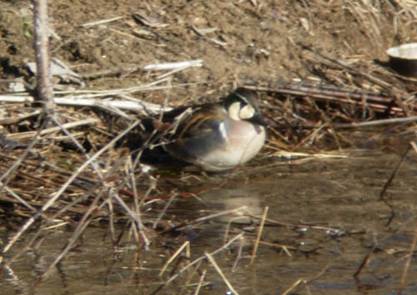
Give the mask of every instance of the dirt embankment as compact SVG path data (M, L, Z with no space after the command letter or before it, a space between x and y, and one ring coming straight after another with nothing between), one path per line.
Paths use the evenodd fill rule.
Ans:
M249 79L254 81L289 80L293 78L305 78L312 74L312 66L305 57L303 46L308 46L334 57L353 62L361 61L368 63L375 59L385 59L385 49L396 43L417 40L417 34L413 5L406 1L385 1L371 4L367 1L286 1L282 0L262 1L144 1L139 2L130 0L114 1L101 0L93 1L70 1L59 0L50 2L50 17L53 30L51 54L69 64L74 71L83 74L90 74L105 70L126 69L135 66L161 62L204 59L204 69L189 70L176 75L174 79L182 83L190 83L189 87L173 89L173 97L194 98L206 94L224 92L241 79ZM12 79L26 73L24 62L33 61L32 38L32 19L30 6L27 1L2 1L0 5L0 74L2 79ZM87 88L116 88L134 85L148 78L145 73L138 71L131 73L127 71L121 75L90 80L87 84ZM147 98L157 100L160 96L154 93ZM5 90L6 86L3 82L0 87ZM103 20L108 22L95 23Z

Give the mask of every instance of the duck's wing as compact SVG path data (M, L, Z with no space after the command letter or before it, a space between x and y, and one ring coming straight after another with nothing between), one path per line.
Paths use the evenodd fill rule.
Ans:
M174 142L185 141L191 138L206 136L214 136L219 127L219 125L224 117L225 113L219 104L203 104L189 107L186 106L180 107L164 113L162 115L145 118L141 120L141 123L134 134L130 134L127 138L128 146L136 148L142 146L144 142L159 143L163 145Z
M182 117L180 121L174 128L176 128L175 132L169 138L166 145L163 145L164 150L168 152L173 157L189 163L200 164L203 160L205 156L214 150L222 149L225 141L221 128L224 128L224 114L220 113L221 109L211 108L210 109L204 108L204 110L194 112L191 115Z
M172 129L179 124L183 125L185 120L189 117L196 113L200 112L200 110L210 108L210 104L199 104L201 105L175 107L175 109L142 119L141 122L144 127L144 131L148 132L152 132L156 129L160 131L165 131L165 129Z
M227 114L219 105L208 105L192 110L190 114L186 114L187 110L184 111L183 116L181 114L176 126L174 126L175 130L173 137L179 140L185 140L189 138L207 136L212 133L218 133L218 131Z

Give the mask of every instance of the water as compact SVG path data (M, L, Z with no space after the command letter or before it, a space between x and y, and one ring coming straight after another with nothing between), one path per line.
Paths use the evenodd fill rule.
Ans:
M171 221L176 224L223 211L246 207L240 211L248 214L228 214L178 229L175 233L151 238L153 242L150 251L143 251L125 235L118 247L113 247L107 226L96 226L89 228L78 246L61 262L48 279L37 283L38 276L43 273L62 248L64 241L70 237L71 229L66 227L48 231L39 247L35 246L1 271L0 294L151 294L164 282L191 261L184 258L174 261L161 278L159 272L172 253L188 239L191 245L191 260L220 247L229 239L243 233L243 238L226 250L213 256L231 285L241 294L280 294L294 287L289 294L396 294L415 231L416 221L417 157L411 151L385 195L386 202L380 200L379 194L400 158L395 152L355 151L344 159L313 159L308 161L289 163L270 158L243 169L226 174L184 178L178 181L180 190L195 194L199 197L176 198L168 210ZM226 294L229 289L212 265L203 260L198 271L188 271L155 294L194 294L202 272L206 269L205 284L199 294ZM269 209L268 217L254 263L250 258L257 233L258 216L262 215L267 205ZM414 257L409 269L407 282L403 294L417 294L417 265ZM370 258L358 277L352 276L368 254ZM163 204L155 207L146 214L154 221ZM169 220L162 220L160 226L171 227ZM5 242L9 233L3 229L0 233ZM24 245L23 241L14 250L14 254ZM393 220L387 225L394 212Z

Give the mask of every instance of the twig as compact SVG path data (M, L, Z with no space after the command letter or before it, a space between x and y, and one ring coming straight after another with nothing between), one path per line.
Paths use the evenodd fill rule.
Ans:
M362 272L369 263L372 255L375 251L377 247L377 243L375 241L372 247L366 255L365 255L357 269L353 275L354 278L358 278Z
M239 261L242 257L243 251L244 241L242 237L239 241L239 247L237 253L236 258L233 264L232 268L232 272L234 272L237 268Z
M305 282L305 279L297 279L289 288L284 291L281 295L287 295L293 290L299 286L301 284Z
M373 76L366 73L364 73L342 62L324 54L319 52L308 46L303 46L304 49L309 51L325 60L326 60L352 73L356 74L365 78L369 81L386 89L391 89L393 86L390 84Z
M239 213L239 212L247 210L247 206L242 206L237 208L223 211L219 212L209 215L198 218L185 223L180 224L174 227L169 229L164 232L170 232L174 230L177 230L186 226L202 222L219 217L235 213Z
M417 116L408 116L410 117L398 118L394 118L375 120L365 122L361 122L357 123L356 122L343 124L345 123L339 123L333 124L333 127L338 128L353 128L368 127L372 127L385 125L396 124L402 124L416 122L417 120Z
M328 264L322 268L319 273L308 279L301 278L294 282L288 289L284 291L281 295L287 295L301 284L304 284L307 288L307 285L322 276L328 269L330 265L331 264Z
M114 76L133 73L139 71L158 71L169 70L169 72L157 77L160 79L191 67L200 67L203 65L202 60L191 60L189 61L180 62L174 63L150 64L145 66L137 65L130 66L124 67L118 67L111 69L103 70L95 72L82 74L80 76L84 79L89 79L89 80L101 77Z
M240 219L246 220L249 218L246 216L235 216L237 217L230 218L227 223L227 225L224 232L224 239L223 237L224 242L227 242L229 236L230 230L231 232L231 227L234 222Z
M413 254L416 248L417 244L417 225L416 227L414 237L412 243L410 247L410 251L406 262L404 266L403 272L401 277L400 286L397 292L398 295L401 295L402 293L403 288L404 290L406 280L409 270L413 256ZM415 152L417 153L417 145L413 142L411 142L411 145Z
M291 227L300 228L305 227L311 229L329 232L337 232L335 233L346 232L342 229L340 229L326 226L316 225L307 224L303 223L299 224L295 224L286 222L281 222L270 218L266 218L265 223L266 225L270 226L274 225L279 226ZM259 216L253 215L249 213L248 216L258 220L261 219Z
M47 128L49 129L43 129L43 130L39 132L40 136L41 136L56 132L61 131L64 129L67 129L74 128L86 125L91 125L99 122L99 120L97 119L83 119L85 120L80 120L75 122L71 122L60 125L62 126ZM27 132L13 133L8 135L9 138L16 139L24 139L31 138L38 132L34 131L29 131Z
M134 201L135 211L137 219L140 225L138 229L140 234L141 234L143 241L147 240L147 238L144 229L142 218L142 214L140 210L141 205L138 200L139 200L139 196L137 191L135 174L131 157L128 157L127 163L128 169L128 173L127 173L131 181L132 191L133 189Z
M161 277L168 267L177 256L185 249L186 249L187 257L190 257L190 243L189 241L185 241L181 246L168 260L164 265L161 270L159 274Z
M131 100L117 100L86 98L78 96L69 96L67 97L56 97L52 100L58 105L67 106L83 106L104 108L106 109L111 108L115 108L125 110L139 111L146 110L152 113L157 113L172 110L168 107L164 108L159 105L135 99L135 101ZM29 96L0 95L0 101L4 102L19 103L29 103L34 102L33 97ZM103 94L98 95L103 97Z
M10 282L10 284L14 287L15 291L21 294L29 294L31 289L29 284L24 280L19 279L19 277L7 263L3 263L5 264L2 264L2 271L6 280ZM1 262L1 257L0 259L0 264Z
M399 99L391 98L381 95L370 93L361 93L340 89L320 87L315 87L296 84L294 85L278 85L274 87L267 87L249 86L251 85L244 86L244 88L254 90L280 94L313 98L313 99L343 104L358 106L374 110L376 112L385 112L389 111L391 114L398 115L402 115L406 114L404 110L396 105L392 106L394 100L398 102Z
M32 148L37 144L40 139L40 133L43 128L46 124L46 120L45 120L41 123L41 122L40 118L38 118L38 123L42 124L41 125L36 132L36 133L30 144L28 144L28 145L23 153L13 164L7 171L0 176L0 189L8 183L8 180L3 180L6 178L16 170L28 155L32 152Z
M63 258L87 227L89 224L91 220L88 220L91 214L97 207L98 200L101 198L101 194L98 194L94 199L82 218L79 222L76 229L65 247L61 252L55 259L48 267L44 273L42 275L40 279L45 279L49 274L54 266L56 266Z
M174 193L169 199L167 203L165 205L162 211L158 216L155 221L152 227L154 229L156 229L158 224L163 217L170 206L176 197L177 195L177 193Z
M29 204L16 193L8 187L6 186L0 181L0 190L3 189L9 194L12 196L19 202L32 211L36 211L36 209L32 206Z
M205 256L206 256L208 260L213 266L225 283L230 290L234 295L238 295L239 294L234 288L226 277L223 272L218 265L212 255L211 255L207 252L205 252Z
M95 21L85 23L81 25L81 27L88 28L99 25L104 24L105 24L119 20L125 18L122 16L118 16L116 17Z
M385 198L385 195L388 189L392 184L398 172L406 158L412 146L416 150L414 142L411 142L411 143L404 152L401 156L400 160L398 162L394 168L386 182L384 184L379 195L379 200L383 202L390 210L390 215L385 225L387 227L390 225L393 220L395 216L395 212L393 206L389 200Z
M169 284L177 278L188 269L206 258L205 256L201 256L188 264L181 269L174 275L165 282L165 286L169 285ZM210 252L210 255L214 256L215 255L226 249L233 243L244 236L244 233L240 233L231 239L225 244L223 246L219 248L214 251Z
M413 258L413 254L416 248L417 244L417 224L416 226L414 236L406 262L404 266L403 272L401 277L400 286L397 292L397 295L401 295L402 293L402 291L405 287L407 277L411 263L411 262Z
M118 202L125 210L132 219L136 222L137 226L141 232L145 245L145 249L148 250L149 250L150 241L149 240L144 233L144 226L142 223L142 221L139 216L136 215L119 196L114 190L112 187L111 191L113 194L113 196Z
M12 125L17 124L25 120L29 119L33 117L39 116L41 113L42 112L38 110L31 113L15 117L7 118L0 119L0 125Z
M252 264L255 260L259 244L262 234L265 223L269 208L267 205L264 209L264 213L263 213L260 225L258 231L254 246L252 253L251 259L250 263Z
M189 67L200 67L204 64L202 59L196 59L198 60L193 60L178 62L169 63L151 64L147 65L142 68L146 71L153 71L172 70L180 69L182 70Z
M414 145L413 141L404 152L401 156L400 160L398 162L394 168L391 174L385 183L379 195L379 200L381 201L385 200L385 194L388 188L392 183L395 177L404 161L410 150L410 146L414 148L413 143Z
M198 295L203 284L207 271L206 269L204 270L203 270L202 274L201 274L199 282L196 289L194 293L194 295Z

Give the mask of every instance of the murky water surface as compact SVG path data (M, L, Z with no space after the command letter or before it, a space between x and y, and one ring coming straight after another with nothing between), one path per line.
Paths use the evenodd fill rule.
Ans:
M160 284L179 272L190 260L176 259L161 278L158 273L171 254L188 239L191 244L191 260L221 247L228 240L243 232L243 236L227 250L213 256L226 277L239 294L281 294L293 288L288 294L396 294L416 229L417 158L414 152L410 152L385 195L388 204L380 200L379 193L400 159L397 154L386 152L355 151L343 159L314 159L302 162L283 163L277 159L266 159L264 164L256 165L229 174L200 177L199 185L187 188L199 198L176 198L167 211L176 223L246 206L242 215L230 213L182 228L176 235L171 234L155 239L150 251L144 252L131 242L122 243L113 249L107 226L90 228L78 247L61 262L48 279L36 285L36 279L53 260L62 248L63 242L70 237L71 231L60 229L50 231L40 247L30 250L2 269L0 284L0 294L153 294L194 294L202 273L208 271L199 294L226 294L229 290L216 270L206 261L182 274L170 284L157 292ZM403 294L417 294L417 262L415 256L411 261ZM259 224L257 217L263 214L265 207L269 208L266 222L254 263L250 259ZM368 259L357 277L353 277L368 254ZM3 230L1 234L4 242L8 234Z

